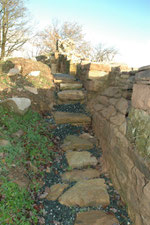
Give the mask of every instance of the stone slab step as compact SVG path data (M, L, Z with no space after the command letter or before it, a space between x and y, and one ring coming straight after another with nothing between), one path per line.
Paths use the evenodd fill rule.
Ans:
M55 101L57 105L70 104L75 104L80 103L81 104L85 104L85 99L81 100L76 101L78 100L75 101L71 100L67 100L63 101L65 100L56 99L56 101Z
M63 145L61 147L64 151L75 150L88 150L93 148L94 146L94 144L88 140L84 138L76 136L77 135L68 135L65 139Z
M95 169L89 168L90 169L86 169L78 170L77 169L67 172L63 173L61 176L63 182L68 182L77 181L86 180L94 178L98 178L100 175L100 171L99 171Z
M82 125L86 124L90 124L91 123L91 119L90 117L86 115L81 113L77 113L63 112L56 111L56 112L53 113L53 114L56 124L65 124L65 123L81 125L84 124Z
M61 204L68 206L78 206L82 207L93 206L105 206L105 207L110 204L109 196L107 192L107 188L105 182L105 180L100 178L95 179L87 180L77 182L75 185L68 190L58 199Z
M50 201L55 201L63 192L68 186L67 184L63 184L57 183L59 184L56 184L52 186L48 189L46 199Z
M76 218L75 225L119 225L119 221L112 215L106 213L100 210L90 210L92 211L82 212L78 213Z
M85 95L85 91L79 90L63 90L65 91L61 91L57 93L58 97L61 101L66 101L70 100L75 101L79 101L85 99L86 93Z
M72 90L81 89L83 87L82 83L78 82L73 82L75 83L60 83L60 90Z
M67 161L70 167L74 169L75 168L79 168L77 169L83 168L89 166L96 166L98 162L96 158L97 157L92 156L90 152L84 151L79 152L75 151L68 151L66 154Z
M54 76L54 83L72 83L76 82L76 77L68 74L54 74L53 78Z

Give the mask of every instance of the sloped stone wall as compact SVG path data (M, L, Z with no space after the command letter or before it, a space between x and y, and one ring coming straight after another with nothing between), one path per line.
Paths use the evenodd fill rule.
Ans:
M150 154L150 67L141 68L141 71L136 71L130 70L127 66L123 65L90 64L86 62L78 65L78 76L83 82L88 94L87 97L87 106L92 115L93 123L93 128L103 151L103 157L101 161L103 164L103 168L110 172L109 173L115 186L121 195L122 199L127 205L130 217L135 225L150 225L150 168L149 164Z

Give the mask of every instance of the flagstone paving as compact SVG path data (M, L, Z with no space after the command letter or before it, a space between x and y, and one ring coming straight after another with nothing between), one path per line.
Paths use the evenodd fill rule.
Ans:
M73 150L88 150L93 148L94 146L94 144L90 141L82 137L81 137L74 135L68 135L65 139L63 145L61 147L64 151Z
M100 150L96 148L96 140L88 130L86 126L91 124L91 120L90 116L86 114L81 106L76 104L70 106L69 104L60 105L56 106L56 111L53 112L53 116L54 120L50 118L49 122L52 126L52 132L60 141L59 145L60 153L53 163L51 170L46 174L45 181L45 190L41 197L40 201L44 203L45 225L120 225L118 224L127 225L132 224L126 212L126 210L121 203L120 196L114 188L109 178L101 173L99 159L102 154ZM70 103L74 98L70 91L72 84L73 90L77 81L74 76L63 74L58 74L54 76L54 81L57 85L57 91L60 93L64 92L58 89L58 83L61 90L65 90L65 94L69 93L69 97ZM75 89L74 93L80 91Z
M54 117L56 124L63 124L67 123L72 124L77 124L81 125L90 124L91 122L91 118L88 116L84 114L78 113L62 112L57 112L59 111L55 112L54 113Z
M68 182L77 181L86 180L99 177L101 172L96 169L88 168L90 169L86 169L78 170L76 169L69 172L66 172L61 175L62 181L64 182Z

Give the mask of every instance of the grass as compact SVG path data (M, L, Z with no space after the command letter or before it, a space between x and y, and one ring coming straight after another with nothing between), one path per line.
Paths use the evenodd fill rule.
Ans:
M38 180L43 178L44 172L51 162L54 157L53 148L52 137L48 129L47 125L39 114L30 110L30 111L23 116L16 115L6 109L3 109L0 105L0 140L7 140L8 144L5 146L0 146L0 158L3 157L0 161L0 168L1 172L0 179L0 224L5 225L5 224L20 225L37 224L37 218L38 212L33 208L34 200L34 196L38 189ZM30 184L28 188L26 187L22 188L19 186L9 178L9 174L13 167L17 168L22 167L27 171L26 176L30 179ZM19 137L12 135L19 130L23 130L23 135Z
M6 179L3 179L3 183L0 188L1 195L0 208L0 224L9 224L24 225L37 224L38 220L37 215L37 213L33 206L34 202L29 193L25 188L21 189L18 185Z

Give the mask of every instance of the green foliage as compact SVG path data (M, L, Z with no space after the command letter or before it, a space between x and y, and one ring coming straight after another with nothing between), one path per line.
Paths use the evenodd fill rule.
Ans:
M9 166L13 163L17 163L18 164L22 163L26 161L26 159L31 161L31 162L37 166L42 163L45 164L51 161L51 156L53 155L52 148L53 145L51 141L51 136L45 132L46 128L45 127L46 125L39 114L34 112L30 111L23 116L15 115L14 113L10 112L7 110L0 107L0 130L3 134L3 138L4 138L10 141L10 145L4 147L0 147L0 152L4 152L6 154L6 158L5 159ZM13 138L12 137L11 135L15 132L16 132L20 129L24 130L24 134L22 137L18 138L17 137Z
M0 224L6 225L4 224L21 225L29 225L32 223L37 224L37 213L35 209L33 207L33 201L30 196L28 192L24 187L20 189L18 185L3 178L3 182L1 186L0 187L0 195L1 199L0 204Z
M70 166L68 166L67 169L67 171L72 171L74 169Z
M150 123L150 119L149 114L141 110L136 109L132 109L130 112L129 117L127 134L130 141L134 144L136 149L142 157L147 157L145 158L150 159Z
M36 178L42 178L44 173L44 169L49 162L52 161L53 151L53 144L51 141L51 135L48 130L46 122L42 118L39 114L35 112L29 111L23 116L17 115L0 106L0 140L4 139L9 143L5 146L0 146L0 160L0 169L1 173L0 178L0 224L5 225L9 224L14 225L26 225L37 224L37 213L33 206L34 202L31 196L34 196L34 193L38 191L40 186ZM31 181L30 185L30 189L20 188L19 186L8 179L5 178L13 166L15 165L16 169L19 166L26 168L27 165L30 165L26 162L30 162L32 166L31 166L30 170L28 167L28 178L29 176ZM19 130L22 130L24 134L19 137L12 135Z

